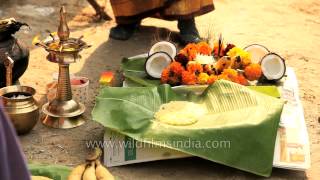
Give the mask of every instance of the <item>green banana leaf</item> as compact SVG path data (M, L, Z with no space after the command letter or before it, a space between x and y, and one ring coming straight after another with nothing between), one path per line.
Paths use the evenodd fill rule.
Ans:
M144 72L145 69L144 68L145 63L146 59L147 58L141 57L139 58L123 58L121 64L122 69L127 71L140 73Z
M147 86L147 87L152 86L156 86L160 85L160 81L158 80L148 78L147 74L145 73L145 69L144 65L146 60L146 58L137 58L131 59L125 58L122 60L121 67L124 76L126 79L127 84L128 82L128 86L132 87Z
M71 171L71 168L65 166L57 165L52 165L34 164L29 164L28 166L29 170L33 176L42 176L50 178L56 180L66 180L68 176Z
M169 85L165 85L148 87L129 87L125 88L113 87L106 87L101 89L100 93L96 98L96 104L92 113L93 119L106 127L119 132L136 140L173 149L242 170L263 176L270 176L272 169L273 155L277 130L284 101L252 90L248 88L234 83L221 80L210 86L201 95L191 94L186 96L180 93L176 93ZM175 126L164 124L153 119L154 115L159 109L162 104L177 100L182 101L190 101L204 105L210 110L206 118L200 120L196 123L188 126ZM218 143L219 147L207 146L211 143Z

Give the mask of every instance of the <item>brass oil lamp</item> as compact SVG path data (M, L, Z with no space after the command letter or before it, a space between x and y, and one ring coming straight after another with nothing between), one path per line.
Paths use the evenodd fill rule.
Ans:
M58 81L57 94L55 99L43 105L42 110L44 115L41 119L42 123L47 126L55 128L65 129L72 128L82 125L86 120L81 116L85 111L85 106L72 98L71 83L70 85L69 64L74 63L82 57L79 55L80 51L86 48L91 47L81 40L83 36L79 38L69 38L70 32L67 24L66 17L66 12L64 7L62 6L60 10L60 24L57 33L58 37L53 36L52 34L42 42L39 41L34 44L42 47L49 53L47 56L47 60L51 62L59 64L59 72Z

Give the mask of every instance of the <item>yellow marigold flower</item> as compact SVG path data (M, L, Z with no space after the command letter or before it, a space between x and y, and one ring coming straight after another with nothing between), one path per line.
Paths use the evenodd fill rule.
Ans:
M211 85L210 84L216 83L214 82L218 80L218 76L214 75L210 75L208 80L207 83L207 84Z
M200 73L197 79L199 85L200 84L207 84L208 78L209 80L209 75L206 73Z
M236 77L238 74L237 70L229 68L227 69L223 69L225 70L221 73L224 74L231 78Z
M251 62L251 54L248 52L243 50L243 49L236 47L232 48L227 54L229 57L234 58L238 57L238 56L240 57L242 66L244 67L248 66Z

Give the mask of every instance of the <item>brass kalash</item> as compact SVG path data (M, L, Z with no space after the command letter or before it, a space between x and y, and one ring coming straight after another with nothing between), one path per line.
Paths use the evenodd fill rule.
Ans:
M65 129L72 128L82 125L86 121L82 115L85 111L85 106L82 104L72 99L72 95L69 72L69 65L82 57L79 54L81 50L91 47L81 40L83 36L79 38L69 38L70 32L66 20L66 12L64 7L62 6L60 10L60 24L57 33L58 37L56 37L52 34L42 42L40 41L36 42L35 44L44 48L48 53L47 60L51 62L59 64L59 71L57 93L56 98L50 102L46 103L42 108L44 115L41 119L42 123L49 127Z

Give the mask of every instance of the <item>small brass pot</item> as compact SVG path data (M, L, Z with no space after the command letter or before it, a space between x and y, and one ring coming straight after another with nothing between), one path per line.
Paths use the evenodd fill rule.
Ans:
M40 114L39 113L39 108L37 104L37 103L33 97L36 91L32 88L27 86L6 86L8 87L1 88L0 91L0 95L3 101L5 111L7 112L18 134L25 134L31 131L36 124L39 119ZM20 95L24 96L19 98L19 94Z

